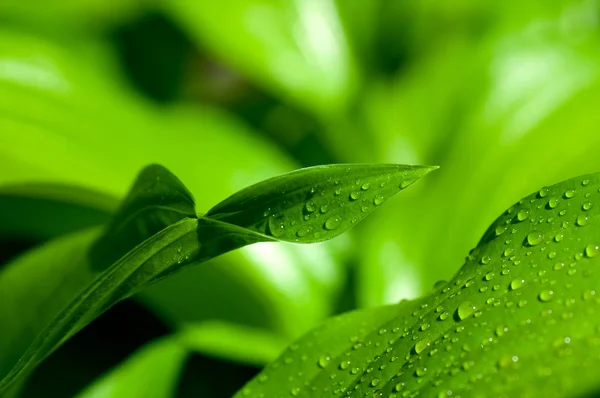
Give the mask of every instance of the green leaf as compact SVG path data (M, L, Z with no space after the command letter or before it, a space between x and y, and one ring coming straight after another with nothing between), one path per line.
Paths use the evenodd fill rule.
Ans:
M275 359L285 348L287 344L286 340L270 331L242 325L237 325L220 321L207 321L200 323L190 323L182 325L177 334L178 341L189 350L212 356L235 359L237 362L257 366L261 366Z
M269 179L249 187L233 195L212 208L205 216L245 228L283 241L305 243L325 241L340 234L364 218L393 195L416 181L438 167L392 165L356 164L340 164L305 168Z
M107 227L105 233L94 245L90 254L94 264L100 267L110 265L121 257L134 247L163 229L185 218L196 218L195 203L193 196L178 178L162 166L158 165L149 165L140 172L129 193Z
M228 223L229 219L243 220L256 211L256 199L267 200L272 196L271 206L283 209L284 216L288 216L304 204L304 192L308 192L316 186L321 190L320 180L342 176L339 188L348 188L348 176L362 176L367 181L352 185L367 192L369 183L378 183L382 193L394 193L428 172L432 168L408 168L400 166L355 166L349 165L306 169L261 183L240 192L215 207L221 210L196 219L193 198L179 179L161 166L151 165L142 171L120 209L99 239L96 230L51 243L13 262L0 275L0 287L7 305L0 308L0 317L7 325L17 318L10 329L1 336L0 342L7 350L0 363L3 378L0 382L0 394L25 377L47 356L61 344L113 305L190 264L204 261L249 244L274 239L243 226ZM43 315L32 321L41 305L44 309ZM32 269L40 280L30 283ZM54 289L60 289L60 294L54 299ZM350 173L353 168L360 170L357 174ZM328 196L337 197L334 189ZM386 173L392 167L396 174ZM353 209L359 215L362 209ZM260 211L259 217L267 217Z
M513 396L535 396L572 397L600 392L597 370L600 360L600 275L600 174L592 174L569 180L544 188L522 200L508 210L491 225L458 273L449 282L435 285L433 293L419 300L342 315L310 333L291 346L236 396L329 396L333 394L357 396ZM374 319L356 320L373 314ZM302 375L294 378L284 377L290 374Z
M118 398L122 397L141 398L150 396L158 398L169 398L175 395L178 380L187 355L187 350L175 339L171 337L154 340L137 351L126 360L79 393L75 398Z
M278 95L282 95L319 114L337 112L345 106L354 88L356 76L354 64L338 14L334 0L298 0L288 1L240 0L231 1L226 4L213 2L201 4L190 0L177 0L164 3L167 9L181 26L204 48L208 49L236 69ZM223 24L224 19L230 23Z
M227 112L208 106L185 106L155 107L131 90L114 68L107 67L108 61L94 62L69 46L52 41L48 35L37 36L20 31L0 30L0 168L0 184L3 188L15 184L47 184L76 187L116 198L125 197L132 179L147 164L160 163L180 177L196 198L198 209L206 209L245 186L298 167L284 152ZM185 322L216 319L268 329L288 340L307 330L332 313L336 297L345 279L344 247L351 245L352 236L348 236L326 244L300 248L290 245L254 245L222 256L203 267L195 267L147 290L137 297L174 328ZM47 239L69 231L96 224L98 217L87 223L82 215L97 214L95 210L81 212L59 200L58 207L44 203L44 194L40 192L40 201L21 200L11 195L9 204L19 201L19 210L0 205L0 219L14 219L22 238ZM68 275L79 275L78 262L68 260L66 253L63 258L71 267L54 264ZM43 220L59 221L58 208L62 208L65 219L52 225L41 224ZM195 303L211 301L212 306L199 306ZM50 211L41 214L42 205ZM82 47L89 47L89 41L84 41ZM227 154L227 162L223 162L223 154Z
M59 184L45 183L22 183L5 185L0 187L0 208L11 211L0 211L0 238L6 236L21 238L44 240L108 222L111 214L118 206L118 200L113 197L100 192L80 187Z

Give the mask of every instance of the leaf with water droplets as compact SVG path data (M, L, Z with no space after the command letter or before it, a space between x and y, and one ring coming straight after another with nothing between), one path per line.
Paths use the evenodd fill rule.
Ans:
M238 397L286 396L292 387L297 397L330 396L422 396L426 397L469 396L550 396L554 397L595 396L600 390L597 372L600 361L600 211L593 204L600 199L600 174L594 174L546 187L521 201L497 219L490 227L452 280L436 286L431 294L421 299L392 306L342 315L302 338L262 372L271 382L262 383L253 380L239 393ZM349 366L318 366L318 357L326 355L330 364L351 363ZM368 322L352 323L357 314L366 317L370 312L373 316ZM333 334L319 332L336 326L340 328ZM286 366L285 357L295 366ZM346 316L349 324L343 325Z
M206 217L242 227L255 232L283 241L306 243L325 241L340 234L365 217L396 193L414 183L437 167L393 165L357 164L338 164L305 168L269 179L249 187L233 195L212 208L206 215Z

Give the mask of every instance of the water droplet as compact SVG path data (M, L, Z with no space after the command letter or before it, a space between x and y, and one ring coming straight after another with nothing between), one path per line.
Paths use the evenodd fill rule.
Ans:
M589 220L588 216L584 215L580 215L577 217L576 224L578 226L583 226L587 225Z
M587 301L588 301L594 298L596 294L596 291L594 290L588 290L583 293L583 299Z
M500 337L504 335L504 333L508 331L508 328L505 326L498 326L495 331L497 337Z
M337 228L341 225L342 220L342 216L335 216L328 218L324 224L324 228L327 230L333 230Z
M403 181L402 181L399 186L400 189L404 189L406 188L416 181L416 179L411 179Z
M314 202L312 201L307 201L305 204L305 208L306 212L311 213L315 211L316 210L316 206Z
M528 209L521 209L517 214L517 220L521 222L525 220L529 217L530 213Z
M548 207L552 209L556 208L558 206L559 200L555 198L551 198L548 203Z
M339 188L334 191L334 195L337 196L341 195L342 190Z
M549 192L549 189L545 187L538 192L539 197L542 198L547 196Z
M527 236L526 241L527 239L527 243L531 246L534 246L539 244L543 242L543 234L540 232L530 232Z
M461 303L457 309L457 313L459 320L464 320L471 316L475 311L476 309L475 305L471 302L470 301L466 301L462 303Z
M361 186L361 188L363 191L367 191L370 187L370 183L367 182L365 183Z
M415 353L418 354L422 353L424 350L430 346L430 342L426 340L422 340L418 342L417 342L414 348Z
M296 388L298 387L291 389L291 395L294 396L300 395L299 394L301 390L299 389L301 388Z
M498 236L502 235L506 230L506 227L500 225L495 228L495 235Z
M372 387L376 387L379 384L380 380L379 378L373 378L371 381L371 385Z
M582 210L587 211L588 211L592 208L593 204L589 202L587 202L582 205Z
M554 238L555 242L559 242L563 240L564 236L564 234L563 233L559 233L557 234L556 234Z
M318 363L319 367L324 368L329 364L330 358L329 356L321 356L318 361Z
M548 301L552 300L553 294L554 294L553 291L549 290L543 290L543 291L539 293L539 299L544 302L548 302Z
M570 189L566 191L565 190L564 197L568 199L569 199L574 197L576 192L574 189Z
M427 372L427 368L423 367L422 367L415 369L415 374L417 377L421 377L425 376Z
M512 291L517 290L522 288L525 284L525 280L521 278L516 278L518 279L513 279L510 284L510 287Z
M313 232L313 228L309 226L304 226L300 228L299 228L297 232L296 233L297 237L303 238L309 235Z
M585 178L582 182L583 187L584 186L587 186L590 182L590 180L586 179Z
M373 204L376 206L378 206L382 204L385 200L385 199L382 195L378 194L374 197L373 202Z
M284 236L286 232L285 230L285 226L283 221L279 219L275 219L274 217L270 217L269 220L268 224L269 226L269 230L272 235L277 238Z
M585 255L589 258L595 257L596 256L600 253L600 249L599 245L593 244L588 244L585 249Z
M494 279L495 275L493 272L489 272L484 276L486 277L484 277L486 281L490 281L490 280Z
M329 211L329 206L326 204L325 204L320 207L320 212L323 214Z
M486 265L484 264L488 264L491 260L490 256L484 256L480 259L480 263Z
M350 361L342 361L339 366L339 367L341 370L345 370L349 368L350 365Z
M349 196L350 200L354 201L359 199L360 197L360 192L356 191L352 191Z

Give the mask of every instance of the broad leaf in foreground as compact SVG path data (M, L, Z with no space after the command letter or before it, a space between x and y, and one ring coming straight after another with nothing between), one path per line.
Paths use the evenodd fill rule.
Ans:
M492 224L457 275L451 281L437 284L430 295L422 299L382 308L351 313L337 317L293 344L275 361L238 393L238 397L279 396L316 397L325 396L439 397L454 396L483 397L487 396L566 397L597 393L600 389L597 371L600 361L600 208L600 173L573 179L542 189L513 206Z
M152 165L143 170L120 209L98 239L99 229L90 230L86 235L75 235L43 246L30 255L19 258L0 273L0 287L5 305L0 306L0 320L9 325L13 318L23 319L21 323L15 323L0 336L0 347L6 347L5 355L0 360L0 395L7 391L26 377L40 362L65 341L116 303L140 291L151 284L190 264L201 262L243 246L260 241L287 240L282 236L267 235L249 227L244 223L256 209L256 196L278 210L282 218L293 220L305 204L306 196L318 186L324 196L338 197L339 193L321 187L321 179L335 179L342 190L357 186L356 181L343 178L353 170L361 172L363 192L367 183L379 183L373 193L380 193L381 200L409 185L433 168L363 165L325 166L300 170L246 189L226 200L207 216L196 218L193 198L181 181L162 166ZM323 221L323 230L332 232L311 239L315 241L331 238L350 227L352 223L341 223L334 228L328 228L328 221ZM371 210L348 206L344 211L344 216L361 218ZM262 213L250 219L258 225L267 224L270 215ZM29 282L32 269L39 279L33 285ZM298 219L298 227L312 222ZM37 314L43 305L43 314ZM339 216L338 209L331 210Z

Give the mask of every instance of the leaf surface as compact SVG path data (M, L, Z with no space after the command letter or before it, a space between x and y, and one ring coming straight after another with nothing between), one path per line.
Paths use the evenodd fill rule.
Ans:
M492 224L455 277L447 283L437 284L431 294L419 300L340 316L296 342L243 389L236 396L296 396L315 397L336 395L347 396L483 396L566 397L597 393L600 389L597 372L600 361L600 273L600 174L591 174L544 188L513 206ZM355 316L386 311L363 325L352 323ZM301 375L293 378L283 377L290 374ZM345 324L339 331L334 325Z
M305 168L269 179L242 190L216 205L205 216L249 229L282 241L305 243L319 242L330 239L340 234L361 220L396 193L410 185L438 167L391 165L357 164L339 164Z

